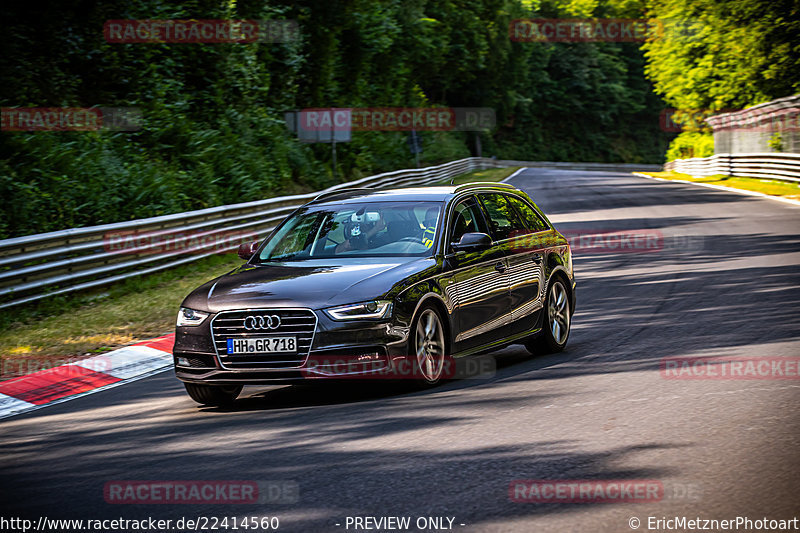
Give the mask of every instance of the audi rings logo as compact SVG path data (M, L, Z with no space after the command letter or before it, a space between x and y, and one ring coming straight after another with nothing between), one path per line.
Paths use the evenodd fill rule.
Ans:
M281 326L281 320L279 316L275 315L266 315L262 316L256 315L251 315L244 318L244 328L247 330L267 329L274 330Z

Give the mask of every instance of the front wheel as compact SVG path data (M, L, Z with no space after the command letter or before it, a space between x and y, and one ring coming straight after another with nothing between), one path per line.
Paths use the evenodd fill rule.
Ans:
M544 314L543 331L539 336L525 343L526 348L533 354L555 353L563 351L566 346L570 331L571 320L570 305L567 289L563 281L559 278L554 278L551 283L548 291Z
M444 327L440 315L434 307L425 307L420 313L416 320L414 328L413 354L416 373L419 377L416 382L423 386L432 386L438 383L441 379L444 367L445 355L447 345Z
M241 385L223 386L217 386L189 383L184 383L187 392L194 401L202 405L215 406L219 407L228 406L232 404L243 388Z

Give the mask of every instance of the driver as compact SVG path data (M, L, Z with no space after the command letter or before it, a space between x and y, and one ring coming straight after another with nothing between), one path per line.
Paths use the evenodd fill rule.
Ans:
M370 212L364 213L362 210L353 214L348 221L344 223L344 228L345 240L335 247L335 253L340 253L355 250L360 250L367 249L372 243L372 238L386 227L386 224L382 213L374 212Z

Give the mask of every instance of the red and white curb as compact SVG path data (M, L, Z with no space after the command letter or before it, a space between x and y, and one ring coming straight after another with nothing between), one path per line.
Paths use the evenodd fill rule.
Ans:
M158 338L124 347L107 353L5 381L0 383L0 419L69 400L113 387L151 375L171 368L173 362L172 351L174 343L174 333Z

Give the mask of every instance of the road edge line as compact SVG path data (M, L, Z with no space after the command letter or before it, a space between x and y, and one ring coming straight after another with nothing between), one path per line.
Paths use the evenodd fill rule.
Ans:
M701 183L678 179L668 179L651 176L638 172L632 172L631 174L636 176L658 181L667 182L688 184L698 186L729 192L739 193L745 195L769 199L795 206L800 206L800 201L780 197L759 192L722 186L718 185Z
M501 179L500 183L504 183L508 181L523 171L528 169L530 167L521 167L516 171L502 180Z

